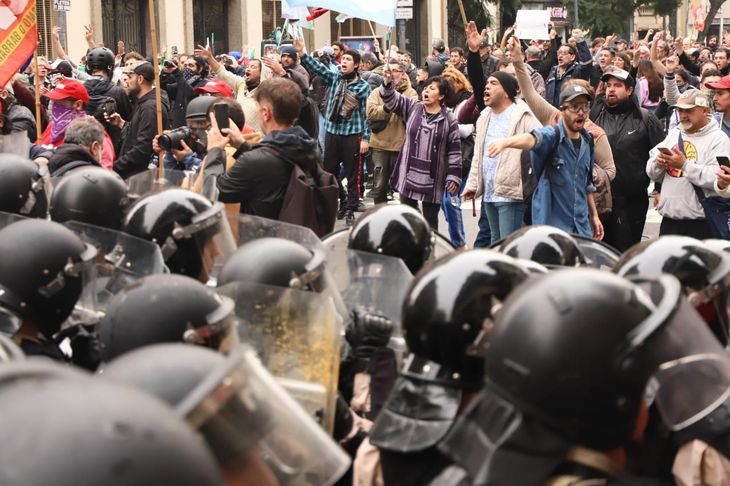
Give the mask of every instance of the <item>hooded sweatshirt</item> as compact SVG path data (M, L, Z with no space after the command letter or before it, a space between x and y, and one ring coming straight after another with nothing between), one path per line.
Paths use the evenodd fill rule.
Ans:
M219 201L226 203L241 203L241 213L273 219L278 219L290 179L293 163L297 164L306 172L311 172L317 164L322 164L317 141L309 136L299 125L284 130L269 132L259 144L252 148L247 144L242 145L234 156L237 162L225 172L226 155L222 150L214 148L208 152L204 175L217 175L217 186L219 190Z
M687 161L682 169L682 175L678 177L671 176L662 168L656 165L656 161L659 151L657 147L662 146L669 148L678 147L679 128L671 129L665 140L651 150L646 169L647 175L654 181L662 184L661 197L657 210L664 217L681 220L688 220L705 219L705 214L692 186L693 184L702 188L706 197L715 197L719 195L714 191L715 174L719 167L716 156L730 154L730 139L724 135L716 123L711 121L697 133L691 134L681 131Z

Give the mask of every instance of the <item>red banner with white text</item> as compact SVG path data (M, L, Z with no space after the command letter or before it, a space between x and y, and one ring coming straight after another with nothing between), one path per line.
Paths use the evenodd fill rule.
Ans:
M0 0L0 89L6 85L33 54L38 43L36 8L36 0Z

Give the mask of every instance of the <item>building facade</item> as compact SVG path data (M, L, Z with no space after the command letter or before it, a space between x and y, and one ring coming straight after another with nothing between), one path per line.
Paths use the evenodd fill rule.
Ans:
M88 48L84 35L84 26L92 25L96 40L115 51L117 42L123 40L128 51L135 50L150 56L152 50L149 16L149 2L153 2L160 49L172 50L173 46L180 52L191 53L196 46L210 40L215 53L253 50L260 56L261 41L283 25L280 0L71 0L69 12L59 11L55 0L38 0L41 53L52 57L50 35L52 26L59 25L62 31L62 43L73 60L79 61ZM412 52L417 60L429 54L431 39L446 38L446 0L398 0L399 7L412 17L398 20L392 36L392 42ZM373 38L367 21L351 19L339 24L335 19L338 12L330 12L314 21L314 29L303 29L305 43L309 49L320 48L343 37ZM388 27L373 24L376 35L382 40Z

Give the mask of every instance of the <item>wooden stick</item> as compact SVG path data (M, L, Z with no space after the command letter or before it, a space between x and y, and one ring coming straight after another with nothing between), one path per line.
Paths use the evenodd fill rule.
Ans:
M153 60L155 80L155 92L157 127L157 135L161 135L163 131L163 125L161 105L160 79L159 70L158 45L154 7L154 0L148 0L148 8L150 20L151 38L153 54ZM164 159L158 161L158 176L160 179L164 179Z
M461 15L463 22L463 23L465 30L468 23L463 4L462 0L457 0Z
M40 145L41 141L42 135L41 110L41 87L39 74L38 53L38 45L34 56L34 66L35 74L34 78L35 86L35 106L36 128L37 140Z
M369 19L368 21L368 24L372 34L374 42L375 41L377 40L377 37L372 23ZM379 46L376 50L377 53L381 53L381 50Z

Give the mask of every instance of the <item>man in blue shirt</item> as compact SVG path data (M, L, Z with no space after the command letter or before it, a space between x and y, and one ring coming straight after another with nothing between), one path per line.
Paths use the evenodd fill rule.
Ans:
M494 157L507 147L532 151L531 160L538 182L532 201L532 214L533 224L545 224L557 227L568 232L598 239L603 239L603 228L598 215L593 197L592 170L594 162L594 156L591 136L584 128L592 99L589 93L580 85L572 85L563 89L560 95L560 107L562 116L556 127L548 126L491 143L488 148L489 157Z

